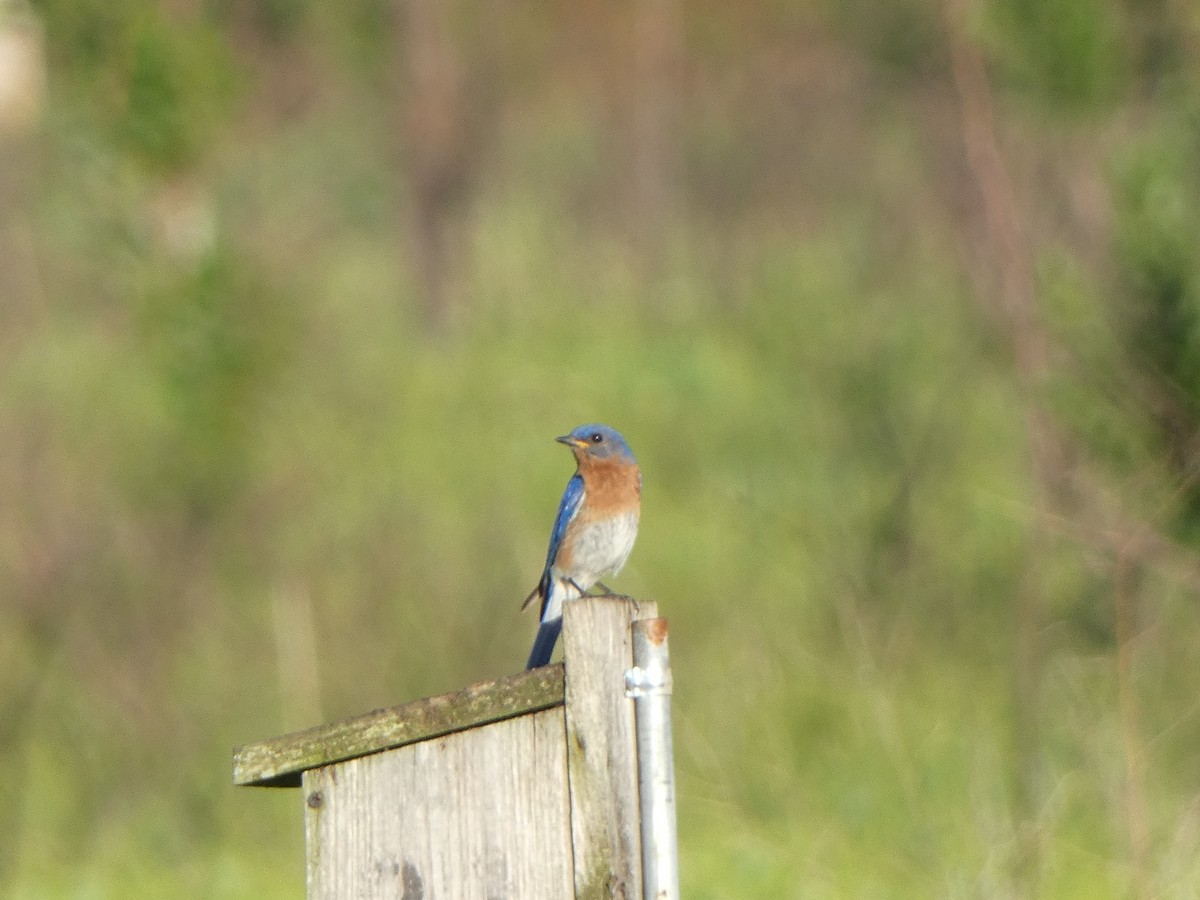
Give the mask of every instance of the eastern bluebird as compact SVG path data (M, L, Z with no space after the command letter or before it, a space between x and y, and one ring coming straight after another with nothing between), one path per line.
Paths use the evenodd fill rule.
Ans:
M539 628L527 665L528 670L548 664L562 626L562 604L587 592L603 576L618 573L628 557L637 536L642 478L635 457L623 437L609 426L589 423L555 439L571 448L578 469L568 483L561 500L551 534L545 568L537 585L525 601L522 610L537 598L542 602Z

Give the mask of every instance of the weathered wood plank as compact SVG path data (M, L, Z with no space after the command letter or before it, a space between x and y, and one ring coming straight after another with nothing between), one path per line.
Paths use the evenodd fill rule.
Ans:
M574 866L575 900L618 898L634 900L641 897L640 829L634 703L625 696L624 673L632 664L631 621L658 616L656 603L642 603L638 609L631 600L612 597L586 597L564 604L564 641L567 753Z
M567 787L564 712L551 709L304 772L308 900L411 900L422 897L461 900L562 900L572 896L572 860Z
M476 684L454 692L372 712L234 749L233 780L236 785L300 786L302 771L335 762L562 705L564 701L563 665L554 665L494 681Z

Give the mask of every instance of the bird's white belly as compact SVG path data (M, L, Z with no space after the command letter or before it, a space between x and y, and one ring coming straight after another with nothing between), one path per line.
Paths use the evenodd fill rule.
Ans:
M619 572L628 558L636 539L639 515L635 511L623 515L588 523L578 533L569 570L562 574L574 581L580 589L587 590L602 577Z

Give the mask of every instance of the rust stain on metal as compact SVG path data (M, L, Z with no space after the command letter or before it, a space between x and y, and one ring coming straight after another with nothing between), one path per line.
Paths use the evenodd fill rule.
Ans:
M668 619L664 617L661 617L647 620L644 628L647 639L654 645L661 645L668 638Z

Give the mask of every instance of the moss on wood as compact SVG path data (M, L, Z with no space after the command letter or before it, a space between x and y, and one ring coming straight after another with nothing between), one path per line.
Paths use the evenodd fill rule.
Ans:
M233 755L233 781L238 785L299 787L303 771L335 762L562 705L564 701L563 667L561 663L493 681L476 684L458 691L384 709L236 748Z

